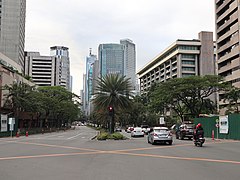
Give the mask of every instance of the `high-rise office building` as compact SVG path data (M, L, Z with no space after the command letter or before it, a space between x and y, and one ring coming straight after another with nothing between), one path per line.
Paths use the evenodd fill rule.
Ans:
M25 71L24 73L29 76L31 76L33 82L38 86L57 86L57 79L56 75L57 69L56 70L57 65L56 62L57 64L56 58L53 56L43 56L38 52L25 52Z
M100 44L98 50L98 56L100 64L100 75L101 77L106 75L109 74L117 74L124 75L124 49L123 45L119 44Z
M31 76L34 83L39 86L61 86L69 90L70 92L71 88L69 64L69 59L68 48L59 46L53 46L55 47L51 47L51 55L49 56L43 56L38 52L25 52L25 69L24 73L27 75Z
M93 88L94 76L93 78L94 73L93 71L94 65L97 59L97 56L92 54L91 50L90 49L90 53L88 57L86 57L86 72L84 80L84 94L85 98L84 99L85 115L90 115L91 110L92 112L91 105L91 101L90 101L93 95Z
M120 45L121 43L124 47L124 76L125 74L127 78L130 78L131 84L135 91L136 89L136 54L135 45L132 40L128 39L124 39L120 40Z
M70 68L69 53L68 48L63 46L54 46L49 49L51 50L50 55L56 57L57 61L57 62L59 65L59 70L58 75L57 84L64 87L70 91L71 90L70 83Z
M140 82L140 89L141 93L147 92L152 84L160 82L164 82L172 78L179 78L196 75L215 75L214 45L213 38L213 32L199 32L199 39L188 40L184 40L180 39L176 41L162 52L155 58L138 71ZM214 96L214 102L216 99Z
M123 76L126 76L126 78L130 78L130 80L132 84L132 88L135 89L136 79L136 57L135 44L129 39L122 39L124 40L120 40L120 44L100 44L98 50L99 65L100 77L101 77L107 74L119 74Z
M240 10L239 8L240 4L239 0L215 0L215 10L216 36L217 58L217 68L218 74L224 78L224 81L229 83L236 87L240 88L240 56L239 41L240 33L239 35L240 25L239 20L240 20L239 16ZM224 101L224 94L220 92L219 97L219 102L220 114L224 114L228 103L227 101Z
M26 0L0 0L0 52L7 56L8 57L13 60L21 66L21 70L23 73L24 67L24 54L25 32L25 28Z

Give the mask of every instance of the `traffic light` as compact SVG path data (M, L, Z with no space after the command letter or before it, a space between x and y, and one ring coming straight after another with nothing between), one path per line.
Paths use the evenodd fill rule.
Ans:
M109 106L108 109L109 115L112 116L113 116L114 110L112 106Z

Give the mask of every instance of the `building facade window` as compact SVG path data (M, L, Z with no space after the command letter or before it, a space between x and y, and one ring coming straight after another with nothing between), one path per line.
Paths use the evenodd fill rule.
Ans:
M182 67L182 70L185 71L195 71L195 67Z
M184 50L198 50L199 49L198 46L189 46L185 45L181 45L180 44L179 49Z
M195 61L182 60L182 64L193 65L195 65Z

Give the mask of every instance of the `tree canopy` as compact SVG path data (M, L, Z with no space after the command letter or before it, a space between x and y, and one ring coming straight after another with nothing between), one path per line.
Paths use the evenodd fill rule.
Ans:
M166 108L170 108L174 110L182 120L184 115L185 114L189 114L193 117L198 117L198 115L202 113L206 110L205 105L207 104L211 111L214 111L216 104L213 103L212 99L214 99L213 94L219 90L227 86L223 83L220 83L222 79L218 76L212 75L207 75L205 76L192 76L183 78L179 78L171 79L167 81L162 83L156 84L152 91L150 93L150 103L153 109L157 112L163 113Z

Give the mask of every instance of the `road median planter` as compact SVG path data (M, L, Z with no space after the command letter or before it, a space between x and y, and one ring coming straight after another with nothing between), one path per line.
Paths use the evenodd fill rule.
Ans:
M106 139L115 140L123 140L128 139L126 137L121 134L116 132L117 133L110 134L106 132L100 132L97 136L97 140L108 140Z

